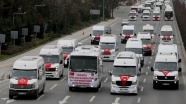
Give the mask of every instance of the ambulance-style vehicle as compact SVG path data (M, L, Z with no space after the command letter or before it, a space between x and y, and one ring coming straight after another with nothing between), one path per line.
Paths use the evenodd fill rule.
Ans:
M151 57L152 53L152 43L153 43L151 39L151 36L149 32L139 32L137 36L137 38L142 40L143 46L143 51L146 55L150 55Z
M69 56L71 52L73 52L78 45L78 40L76 39L60 39L62 40L58 40L57 46L62 47L63 53L63 57L65 61L64 64L64 66L68 66L69 60Z
M64 67L64 63L63 52L62 47L60 47L56 45L47 45L43 47L40 51L39 55L42 57L43 57L45 63L45 67L46 77L49 78L56 78L60 79L61 77L62 76L63 76Z
M149 21L150 20L150 16L151 14L149 10L144 10L141 18L142 18L143 21Z
M136 38L130 38L127 42L126 44L125 51L130 51L136 53L136 56L140 59L141 67L143 67L144 63L143 49L143 45L141 40Z
M153 25L147 24L145 25L144 25L142 29L144 33L145 32L149 32L151 36L152 40L153 39L155 34L157 33L154 32L154 28Z
M158 52L156 56L154 65L155 66L151 67L151 72L152 70L154 74L153 75L153 88L156 89L161 85L166 86L174 86L176 90L177 89L179 88L179 73L177 72L181 72L181 68L179 68L178 60L175 53L169 52Z
M156 2L155 7L160 7L160 10L162 10L163 4L160 2Z
M153 20L156 21L160 21L161 19L161 14L159 10L154 10L153 13Z
M131 7L131 11L135 11L138 12L138 6L136 5L132 5Z
M105 34L100 40L99 45L101 49L102 60L114 60L116 56L116 51L118 50L117 37L115 34Z
M129 16L129 20L132 21L136 21L138 16L137 11L133 10L131 10Z
M99 89L101 86L101 81L103 70L102 60L101 57L100 48L99 46L87 45L84 45L77 47L70 55L69 67L68 72L68 86L70 91L72 91L76 88L92 88L96 90L94 91L99 91Z
M25 56L15 61L13 65L12 72L9 77L10 77L9 90L9 98L11 99L15 96L19 96L23 95L23 96L27 95L31 95L32 96L36 99L38 98L40 93L43 94L44 92L46 79L45 72L44 67L45 69L44 62L44 61L42 57L38 56Z
M164 25L161 27L160 36L160 43L165 44L171 44L174 42L173 35L174 37L173 33L173 30L171 25Z
M109 73L111 76L111 94L120 93L126 93L135 94L137 95L139 91L139 72L140 74L139 70L141 70L140 61L134 52L126 51L121 51L123 52L119 52L116 58L115 58L112 71L109 71Z
M93 43L97 42L99 43L101 37L106 33L105 26L98 25L94 25L96 26L93 26L92 30L92 34L90 34L91 40L91 44L95 44Z
M136 36L135 29L134 25L124 25L122 28L122 33L120 33L121 39L121 43L126 43L129 38L134 38L132 37Z
M164 19L168 21L172 21L173 19L173 13L174 15L172 7L169 7L165 9L164 14Z
M180 61L181 63L181 59L179 58L179 54L177 46L177 44L159 44L158 49L159 54L161 51L161 53L166 52L168 52L175 53L179 63Z

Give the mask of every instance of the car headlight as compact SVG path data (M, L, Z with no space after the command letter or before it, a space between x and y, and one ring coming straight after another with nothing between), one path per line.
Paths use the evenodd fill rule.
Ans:
M10 88L14 88L14 85L11 81L10 84Z
M31 88L36 88L36 83L32 83L34 84L31 84Z
M137 83L137 80L133 80L132 83L134 85L138 84Z
M116 81L114 80L112 80L112 84L116 84Z
M58 65L56 68L56 71L58 71Z

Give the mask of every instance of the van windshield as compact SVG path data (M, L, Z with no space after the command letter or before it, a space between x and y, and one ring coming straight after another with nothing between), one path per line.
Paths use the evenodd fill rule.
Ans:
M71 56L70 59L70 67L71 71L76 72L97 72L97 57L87 56Z
M130 16L136 16L136 13L130 13Z
M156 62L155 65L155 70L162 71L166 70L170 71L174 71L177 70L177 63L175 62Z
M161 31L161 35L164 36L172 36L172 31Z
M141 39L143 44L151 44L151 39Z
M60 58L59 60L59 55L52 55L50 56L46 55L41 55L39 56L43 57L45 63L59 63L60 61L59 62Z
M154 31L152 30L143 30L143 32L149 32L150 34L154 34Z
M134 66L114 66L112 74L115 75L125 75L136 76L137 72L136 71L136 67Z
M115 48L115 44L113 43L100 43L101 50L102 49L114 49Z
M165 17L169 17L168 16L172 17L173 16L173 12L171 11L165 11Z
M130 51L135 53L138 54L142 54L143 53L142 48L126 48L126 51Z
M126 34L133 35L133 30L123 30L123 34Z
M63 51L63 53L65 53L69 54L73 51L73 47L62 47Z
M155 16L159 16L161 14L159 13L154 13Z
M143 15L150 15L150 13L143 13Z
M102 30L93 30L93 35L99 35L99 36L104 34L104 31Z
M31 69L33 70L25 69L26 70L22 69L13 69L12 76L12 78L17 78L15 79L20 78L24 78L33 79L37 79L37 69Z

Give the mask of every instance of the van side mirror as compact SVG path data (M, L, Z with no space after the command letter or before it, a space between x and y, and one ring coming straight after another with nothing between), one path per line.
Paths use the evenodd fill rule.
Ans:
M8 77L9 80L11 77L10 73L7 77Z
M121 36L122 36L121 32L120 35Z
M151 67L151 71L154 71L153 67Z
M180 64L181 60L181 59L179 59L178 61Z
M63 62L63 60L61 60L60 63L61 65Z
M108 72L110 76L112 75L112 71L110 71Z
M175 36L175 34L172 35Z
M92 36L91 33L90 36Z
M140 76L141 74L142 73L137 73L137 76Z
M182 67L181 69L180 67L178 71L181 72L182 71Z

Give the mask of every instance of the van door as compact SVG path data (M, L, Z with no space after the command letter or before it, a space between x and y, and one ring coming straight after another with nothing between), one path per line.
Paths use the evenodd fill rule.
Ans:
M38 87L39 93L41 91L44 83L43 74L44 73L43 70L44 70L43 66L40 66L38 69Z
M59 66L61 71L60 72L61 76L63 74L64 64L63 52L61 52L60 57L61 55L60 60Z
M102 61L101 63L102 59L101 61L99 57L98 60L98 66L97 64L98 68L97 66L98 72L98 77L100 81L101 81L103 70L103 66L101 65Z

